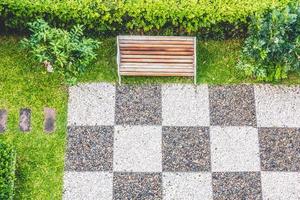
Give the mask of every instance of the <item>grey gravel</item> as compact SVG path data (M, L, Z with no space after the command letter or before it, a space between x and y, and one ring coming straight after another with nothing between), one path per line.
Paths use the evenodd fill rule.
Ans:
M163 171L189 172L190 171L209 171L211 167L210 162L210 156L209 133L209 129L205 127L163 127Z
M159 86L146 85L142 86L135 86L123 85L117 87L116 92L116 99L115 118L116 124L121 125L159 125L162 123L161 104L161 87Z
M55 129L55 123L56 113L54 109L48 108L44 108L44 117L45 119L44 124L44 128L45 132L50 133L54 131Z
M254 90L252 85L233 85L229 86L209 86L210 111L210 117L211 121L210 122L211 125L230 126L256 126L255 101L254 94Z
M143 200L162 199L162 177L160 173L114 173L113 193L114 199L129 200L134 199Z
M66 164L66 170L85 171L112 171L113 159L113 127L109 126L77 126L73 127L68 127L68 144Z
M27 108L23 108L20 110L19 123L19 127L22 132L26 132L30 131L31 119L31 110Z
M259 134L260 150L261 166L262 170L271 171L300 171L300 129L292 128L259 128Z
M216 172L212 174L213 197L214 200L262 200L262 193L260 177L260 172Z
M6 130L7 118L7 111L4 109L0 109L0 133L4 132Z

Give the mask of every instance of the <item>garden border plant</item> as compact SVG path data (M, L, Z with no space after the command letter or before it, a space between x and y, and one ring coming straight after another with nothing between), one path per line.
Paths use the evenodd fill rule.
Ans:
M121 1L99 0L100 1L90 0L73 1L63 0L2 0L0 3L0 19L3 23L2 26L7 30L23 31L27 29L27 23L35 20L41 18L45 19L49 24L66 28L79 24L84 25L88 30L97 34L101 34L134 33L144 34L148 33L153 35L160 34L171 35L192 34L201 36L216 37L229 37L244 33L248 25L248 17L254 13L262 13L270 7L282 7L295 0L261 0L257 1L247 0L228 0L222 1L200 0L166 0L162 1L144 0L131 0Z
M245 74L263 81L278 81L287 78L288 72L296 72L300 73L300 3L289 4L285 9L272 8L262 15L257 14L252 18L252 22L250 26L249 36L245 41L240 60L237 67L245 72Z
M13 199L14 195L14 188L15 174L16 156L16 152L14 148L9 144L3 141L0 141L0 199L5 199L9 200Z
M82 74L86 69L91 62L96 59L96 55L95 51L99 46L99 42L93 39L84 37L83 30L83 26L79 25L74 26L69 32L65 30L57 28L51 28L42 18L28 24L31 32L31 36L27 40L26 38L22 40L22 44L24 48L28 49L30 53L37 62L44 65L48 72L57 72L61 74L64 78L68 84L75 84L77 80L78 75Z

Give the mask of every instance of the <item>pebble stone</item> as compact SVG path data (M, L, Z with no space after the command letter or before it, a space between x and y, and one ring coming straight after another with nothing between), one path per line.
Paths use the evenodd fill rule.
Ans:
M188 172L189 173L184 172L176 173L167 172L163 174L163 199L166 200L201 200L212 200L212 186L211 188L212 183L211 178L212 180L211 174L207 172L194 173Z
M182 85L179 84L175 85L162 85L162 109L163 125L166 126L209 126L209 109L208 90L208 86L206 85L195 86L191 85Z
M160 173L133 173L115 172L114 175L113 191L114 193L113 195L115 200L129 200L133 199L144 200L155 200L162 199L162 178Z
M216 126L256 126L255 100L254 95L254 90L252 85L231 85L229 86L210 86L209 89L210 111L210 120L211 118L210 124Z
M44 120L45 118L44 124L44 128L45 132L50 133L54 131L55 129L55 123L56 113L54 109L48 108L44 108Z
M161 127L155 126L115 126L114 145L114 171L120 171L143 172L162 172L162 167L161 144L162 142Z
M31 127L30 128L31 124L31 110L27 108L23 108L20 110L19 123L19 127L22 132L29 132Z
M269 171L296 171L300 172L300 129L292 128L260 128L259 131L260 150L261 166L262 170Z
M260 85L255 85L256 110L257 116L257 125L260 127L292 127L290 128L300 127L300 85L294 86L282 86Z
M0 133L2 133L6 130L7 118L7 111L4 109L0 109Z
M113 127L109 126L91 126L93 127L85 126L80 126L76 127L68 127L68 146L66 158L66 170L83 171L112 171L113 155Z
M66 171L64 175L64 183L63 200L108 200L112 199L113 193L113 174L109 172L82 172Z
M116 98L115 119L117 125L160 125L162 122L162 117L161 110L162 112L161 103L161 86L151 85L135 86L125 85L117 86L116 94Z
M75 125L80 126L85 125L89 126L100 125L107 126L114 125L115 103L115 86L111 84L103 83L93 83L89 84L81 84L69 88L68 116L68 126Z
M262 189L263 197L264 200L299 200L300 198L300 173L298 172L264 172L264 170L261 174Z
M209 133L209 129L206 127L163 127L163 171L167 171L174 172L174 171L181 172L210 171L210 156Z
M212 171L216 172L233 171L260 171L259 149L258 134L257 129L252 127L222 127L216 126L210 128L211 146L211 153Z
M212 176L213 196L213 200L238 200L236 199L247 200L261 200L262 198L261 187L260 172L214 172Z

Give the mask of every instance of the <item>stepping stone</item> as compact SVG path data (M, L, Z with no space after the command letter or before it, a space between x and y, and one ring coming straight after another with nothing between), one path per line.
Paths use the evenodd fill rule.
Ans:
M55 123L56 113L54 109L50 108L44 108L44 120L45 118L44 125L44 130L45 132L50 133L54 131L55 129Z
M7 118L7 111L4 109L0 109L0 133L3 133L4 132L6 128Z
M27 108L22 108L20 111L19 123L19 127L22 132L26 132L30 131L30 126L31 114L31 110Z

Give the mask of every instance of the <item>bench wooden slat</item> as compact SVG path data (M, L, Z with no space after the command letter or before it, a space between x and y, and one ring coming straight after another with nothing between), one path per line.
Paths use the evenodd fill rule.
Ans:
M167 52L165 51L170 52L194 52L193 48L169 48L167 47L163 48L159 48L143 47L124 47L122 48L121 46L120 50L123 51L162 51Z
M153 66L165 66L170 67L174 66L189 67L194 67L193 64L177 63L142 63L144 64L136 63L123 63L119 66L125 66L123 67L130 66L150 66L148 65Z
M121 59L121 62L124 63L132 63L136 62L141 63L191 63L192 65L193 61L192 59L182 60L184 59L154 59L138 58L133 58L129 59Z
M125 44L152 44L157 45L168 44L173 45L171 44L182 45L193 45L193 41L180 41L182 40L177 41L173 40L169 41L155 40L121 40L120 43L120 45Z
M173 73L167 72L169 73L149 72L122 72L122 75L131 76L187 76L191 77L194 76L194 72L190 73L177 73L171 72Z
M118 36L118 66L119 82L121 79L121 75L132 76L192 76L196 77L196 41L194 37L162 36Z
M121 59L126 58L150 58L165 59L171 58L178 59L194 59L194 57L192 56L188 56L172 55L137 55L123 54L125 55L121 55Z
M120 68L120 72L168 72L181 73L179 72L188 73L193 73L193 69L189 68L171 68L173 69L167 68L162 68L164 69L158 68Z
M123 50L119 53L122 55L183 55L190 56L194 55L194 52L171 52L155 51L137 51L127 50Z
M192 67L188 67L176 66L168 67L170 66L165 67L167 66L159 66L161 65L154 66L156 65L152 66L145 66L142 65L138 66L127 66L125 67L121 66L120 69L140 69L144 70L159 69L193 69L191 70L195 69Z
M142 43L136 44L131 43L129 44L119 44L120 48L149 48L153 49L160 48L173 48L177 49L178 48L183 49L181 48L188 49L193 49L193 45L186 45L170 44L153 44L149 43L149 44Z
M161 41L159 40L166 41L194 41L195 38L194 37L180 36L139 36L122 35L118 36L119 40L154 40Z

